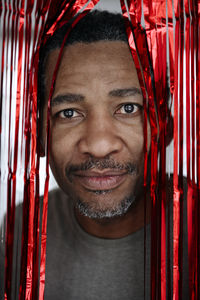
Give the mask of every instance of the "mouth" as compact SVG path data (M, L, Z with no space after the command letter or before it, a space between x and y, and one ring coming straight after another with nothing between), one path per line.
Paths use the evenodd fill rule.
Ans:
M78 172L74 174L74 178L76 182L83 186L84 188L90 191L105 191L112 190L116 188L122 184L125 180L127 175L127 172L117 171L110 171L108 170L103 172L97 171L90 171Z

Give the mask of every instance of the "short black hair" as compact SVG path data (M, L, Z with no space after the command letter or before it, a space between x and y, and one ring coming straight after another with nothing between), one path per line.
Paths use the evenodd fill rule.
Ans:
M127 36L124 22L123 17L120 13L116 14L106 11L94 10L81 19L71 32L68 38L67 38L65 46L70 45L77 43L89 43L101 41L122 41L128 44L128 40ZM61 47L62 44L67 31L71 23L68 23L55 32L51 38L47 42L44 47L41 47L40 51L38 79L38 100L41 107L44 100L45 90L45 66L48 54L53 50Z

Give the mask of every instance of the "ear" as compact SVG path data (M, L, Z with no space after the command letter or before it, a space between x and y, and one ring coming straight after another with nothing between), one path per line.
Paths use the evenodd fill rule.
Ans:
M173 138L173 128L174 130L173 122L173 118L170 112L168 115L168 119L166 131L167 132L166 141L166 145L168 146L171 142Z

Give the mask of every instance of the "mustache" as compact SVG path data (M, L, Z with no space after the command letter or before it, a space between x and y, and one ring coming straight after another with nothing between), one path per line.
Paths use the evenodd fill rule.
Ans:
M131 175L139 173L138 172L138 168L136 164L132 162L120 163L116 161L113 159L106 158L104 159L97 159L91 158L80 164L72 165L68 166L65 171L66 175L71 182L72 180L73 174L78 171L85 171L93 169L100 170L108 169L115 170L123 170L127 172L127 173Z

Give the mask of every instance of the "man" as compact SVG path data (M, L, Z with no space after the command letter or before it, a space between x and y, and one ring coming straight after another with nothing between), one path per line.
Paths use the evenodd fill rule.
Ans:
M120 30L123 40L120 40L121 36L117 37L111 31L109 42L106 33L100 28L93 27L93 32L86 33L84 38L84 23L90 30L90 22L96 22L101 27L103 22L107 22L105 30L111 30L108 26L116 26L115 22L123 21L122 17L98 13L89 15L78 26L81 41L76 42L75 31L69 39L65 48L56 81L55 89L51 105L51 137L50 162L51 168L60 187L72 200L77 208L76 215L79 221L88 232L96 236L116 238L129 234L143 226L143 216L140 216L139 221L133 221L132 214L136 213L134 208L130 215L126 213L134 201L136 206L143 204L140 200L143 196L143 145L144 141L143 134L143 99L134 63L130 53L125 30L122 22ZM51 85L52 78L59 52L58 46L45 54L45 77L45 101L41 99L44 104L43 115L43 146L45 141L46 131L46 111L48 95ZM111 226L109 233L102 231L105 217L107 226ZM117 219L117 224L112 224L116 216L125 216ZM96 40L87 41L88 37L92 40L92 34L96 35ZM136 215L143 215L143 210L139 209ZM150 139L150 129L148 125L148 142ZM112 223L107 224L108 218ZM98 28L102 31L98 33ZM122 227L124 221L126 225ZM119 223L119 228L115 227Z
M57 294L62 299L142 299L144 294L143 268L144 254L143 250L144 236L142 230L144 225L143 172L143 146L144 142L143 133L143 99L135 67L128 44L122 16L105 13L94 12L83 19L72 32L66 44L56 80L55 90L52 98L50 119L51 127L50 165L57 182L64 192L62 198L59 192L54 192L49 198L46 284L45 299L56 299ZM43 145L45 144L46 126L46 111L48 95L59 51L66 29L62 29L60 34L55 35L47 46L41 59L45 72L41 69L40 74L44 73L45 77L44 96L40 96L41 105L43 105ZM150 129L148 125L148 141L150 134Z
M50 157L50 165L57 182L62 190L57 190L50 193L49 198L47 244L46 280L45 299L49 300L58 299L82 300L109 299L117 300L144 299L144 206L143 183L144 158L143 149L144 142L143 131L143 100L135 66L130 53L122 16L103 12L93 12L80 21L70 35L65 47L56 80L55 88L51 104L50 122L51 126ZM52 37L45 48L41 51L39 79L40 88L39 99L43 115L42 122L42 135L41 142L43 150L45 149L46 124L46 115L47 101L53 74L61 45L66 31L66 26ZM147 225L147 255L145 281L146 300L150 298L150 229ZM150 201L147 201L147 220L150 220ZM150 150L150 127L148 123L148 153Z

